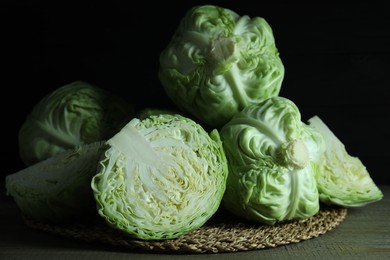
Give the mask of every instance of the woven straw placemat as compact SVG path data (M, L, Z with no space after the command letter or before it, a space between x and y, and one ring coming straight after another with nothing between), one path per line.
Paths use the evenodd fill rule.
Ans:
M322 207L320 211L314 216L304 220L281 223L271 226L247 222L238 219L225 212L218 212L202 227L192 232L175 239L151 241L131 238L125 234L108 226L103 222L99 220L91 223L81 223L65 225L56 225L40 222L24 217L24 221L29 227L64 237L70 238L76 240L91 243L101 243L120 247L128 249L134 249L158 252L177 253L212 253L245 251L276 247L282 245L295 243L317 237L337 227L345 218L347 214L347 209L339 207Z

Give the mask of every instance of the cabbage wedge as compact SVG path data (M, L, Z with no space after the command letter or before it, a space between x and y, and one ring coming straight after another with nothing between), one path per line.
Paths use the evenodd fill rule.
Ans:
M43 222L60 223L66 223L77 221L86 220L97 216L95 202L90 185L91 179L95 175L100 158L105 148L105 142L95 142L87 145L78 146L39 162L13 174L6 176L5 183L7 195L12 196L22 214L29 217Z
M99 214L111 226L128 234L132 237L146 240L169 239L178 237L202 226L219 208L225 189L227 174L227 162L217 130L206 132L200 125L185 117L173 114L155 114L142 119L134 118L118 133L106 142L109 147L102 158L98 172L93 178L91 185L96 199Z
M308 120L309 126L322 134L326 142L326 152L322 155L316 177L320 196L321 203L332 204L348 207L358 207L381 200L383 196L382 192L374 182L362 161L357 157L351 156L347 151L344 145L322 120L317 115Z

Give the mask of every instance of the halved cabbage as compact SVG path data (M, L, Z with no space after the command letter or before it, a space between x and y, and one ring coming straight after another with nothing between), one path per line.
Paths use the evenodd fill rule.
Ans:
M100 163L100 168L93 178L91 185L97 202L99 214L112 226L136 238L151 240L176 238L202 226L218 209L225 190L227 171L227 162L217 130L212 130L209 135L200 125L185 117L173 114L155 114L142 119L134 118L118 133L106 142L110 147L106 152Z

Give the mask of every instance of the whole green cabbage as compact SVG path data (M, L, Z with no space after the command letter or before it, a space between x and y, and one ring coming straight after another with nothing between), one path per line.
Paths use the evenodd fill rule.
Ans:
M13 174L6 176L5 185L7 194L13 198L23 215L30 217L43 222L60 223L68 223L74 221L86 220L97 216L96 211L96 205L90 185L91 179L96 173L99 161L105 148L105 142L101 141L75 147L36 163Z
M344 206L345 207L358 207L381 200L383 196L383 194L371 177L365 166L359 158L350 155L347 151L344 145L329 128L317 115L308 120L309 126L322 134L326 142L326 152L322 155L316 177L320 196L320 201L327 204Z
M133 115L133 107L123 99L103 89L82 81L76 81L59 88L48 94L39 101L33 108L22 125L18 133L19 153L22 161L27 165L31 165L37 162L79 145L90 143L97 141L106 140L116 133Z
M159 78L167 94L179 108L193 115L203 122L211 126L219 127L226 123L232 116L250 104L254 104L279 94L284 74L284 67L276 47L272 30L268 23L261 17L250 18L246 15L241 16L231 10L213 5L203 5L191 8L182 19L170 42L160 54Z
M233 117L220 131L220 135L228 162L229 171L226 190L223 200L223 206L233 213L243 218L257 221L267 224L272 224L288 220L304 219L314 215L319 211L319 197L315 175L319 168L319 159L325 148L324 140L320 134L302 122L300 113L296 105L288 99L278 96L247 107Z
M102 158L98 172L93 178L91 185L97 202L99 214L106 220L109 225L128 234L133 237L147 240L176 238L201 226L218 210L225 189L227 173L227 163L218 131L214 130L209 133L204 130L202 126L183 116L171 114L156 114L148 116L141 120L137 118L132 119L120 132L107 141L109 147Z

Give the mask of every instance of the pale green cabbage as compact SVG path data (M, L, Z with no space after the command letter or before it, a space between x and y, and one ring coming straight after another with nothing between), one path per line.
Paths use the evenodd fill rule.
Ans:
M45 222L60 223L68 223L74 221L79 221L89 219L97 216L96 209L96 205L90 185L91 179L96 173L99 161L105 148L105 142L96 142L73 148L44 160L10 175L6 176L6 187L7 195L12 196L23 215Z
M319 170L316 175L321 202L328 204L334 204L349 207L357 207L381 200L383 196L383 194L371 177L365 166L359 158L350 155L346 150L344 145L329 128L317 115L308 120L309 126L322 134L326 142L326 151L322 156L320 161Z
M141 120L142 120L151 116L155 116L163 114L172 114L170 115L178 114L182 115L177 111L168 109L154 108L145 108L139 111L138 112L136 116Z
M228 162L229 171L226 190L223 200L223 206L236 215L248 219L268 224L273 224L287 220L304 219L314 215L319 211L319 196L315 176L319 166L318 161L325 148L324 140L320 134L302 122L300 112L294 103L288 99L278 96L266 100L258 104L249 106L245 108L221 128L220 135Z
M26 165L30 165L77 146L102 140L106 140L116 133L129 119L133 117L133 107L123 99L103 89L83 81L76 81L69 84L62 86L43 97L33 108L27 117L20 129L18 134L19 152L21 159Z
M159 78L167 94L179 108L193 115L202 122L215 127L220 127L234 115L248 105L257 103L279 93L284 75L284 67L276 47L272 29L266 21L260 17L251 18L246 15L241 16L231 10L213 5L203 5L191 8L184 16L171 40L160 55L160 63Z
M225 189L227 173L227 163L218 131L214 130L208 133L199 124L183 116L171 114L161 114L148 116L142 120L134 118L118 133L106 142L110 146L101 161L98 173L93 178L91 185L97 202L99 214L106 220L109 225L128 234L133 237L147 240L176 238L201 226L218 210Z

